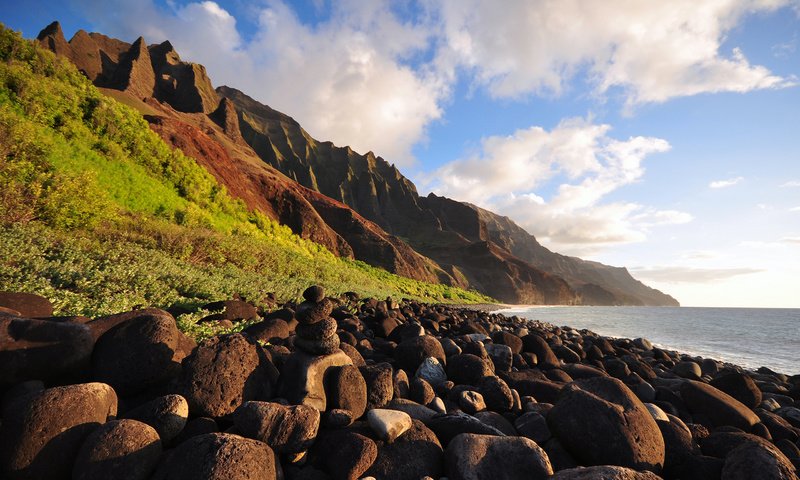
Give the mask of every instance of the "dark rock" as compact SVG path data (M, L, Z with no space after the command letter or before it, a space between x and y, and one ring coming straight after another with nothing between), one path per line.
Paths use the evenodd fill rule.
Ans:
M472 433L482 435L488 435L505 436L502 432L493 427L482 422L473 416L460 412L456 413L441 414L434 417L427 422L427 426L434 432L443 445L447 446L452 439L463 433Z
M300 352L295 352L288 357L281 370L281 381L280 394L292 404L302 404L311 406L321 411L326 411L327 399L324 382L328 371L333 368L352 364L350 357L341 350L330 355L322 356L313 356Z
M541 445L545 444L552 436L552 434L548 426L546 417L538 412L528 412L518 417L514 422L514 427L520 435L530 439Z
M166 382L179 374L185 353L180 348L182 334L178 329L174 318L167 314L154 315L146 314L130 319L111 328L98 339L92 354L92 373L95 380L110 384L121 395L126 396L133 395Z
M777 441L783 439L785 439L791 442L797 442L800 437L800 430L793 426L783 418L769 411L759 409L756 413L762 422L769 430L773 438Z
M492 338L493 342L497 344L501 344L509 346L514 354L520 354L523 348L523 343L522 339L515 335L504 331L493 333Z
M486 350L494 366L494 370L498 372L503 371L510 371L513 363L513 354L509 346L503 345L496 345L490 344L486 346Z
M749 431L752 426L760 421L753 411L737 400L725 393L705 383L689 380L680 386L681 397L691 412L706 415L715 426L730 425Z
M205 305L201 308L211 311L223 310L221 313L214 315L214 319L221 320L229 320L233 321L240 320L250 320L258 317L257 309L252 305L242 300L237 300L229 300L214 302Z
M408 398L410 386L408 376L404 370L400 369L396 369L393 374L393 381L394 389L393 398Z
M115 416L117 412L117 397L111 386L101 383L89 383L52 388L18 398L6 407L3 413L3 422L0 428L0 470L9 478L54 479L69 478L77 454L84 440L97 427Z
M638 471L628 468L617 466L606 465L602 466L584 467L573 468L559 471L550 479L555 480L661 480L661 477L649 471Z
M322 301L325 296L325 292L323 287L316 285L309 287L302 293L304 299L309 302L318 303Z
M301 350L312 355L330 355L340 350L340 341L338 336L335 334L327 338L320 340L310 340L297 336L294 340L294 345Z
M309 324L318 322L327 319L333 311L333 304L329 299L325 298L319 302L313 302L305 301L298 305L295 315L299 323L304 324Z
M226 433L210 433L193 437L182 443L167 457L160 464L151 480L244 480L255 479L276 480L278 467L274 452L266 443Z
M285 320L277 318L273 318L271 319L266 319L263 321L250 326L244 329L244 332L253 338L258 341L274 343L287 339L289 337L290 333L289 325Z
M553 437L544 444L543 447L547 453L553 467L556 472L563 470L577 467L578 464L574 457L568 452L557 438Z
M366 383L367 389L367 410L384 407L392 399L394 391L393 384L393 370L390 364L386 363L382 363L374 365L369 365L359 368L360 371Z
M350 411L353 419L358 419L363 415L367 407L367 385L361 373L357 367L350 365L331 368L325 379L325 386L327 397L327 409L342 409Z
M207 417L198 417L188 421L186 425L175 440L175 443L179 444L193 437L210 433L215 433L219 432L219 427L214 419Z
M353 365L357 367L361 367L367 365L363 357L357 349L345 343L340 343L339 347L351 360Z
M320 412L314 408L304 405L285 406L276 403L257 401L251 401L239 406L233 416L233 420L237 431L243 436L264 442L269 445L277 454L288 454L301 452L309 448L313 443L318 431L320 422Z
M553 471L546 453L535 442L523 437L504 437L470 434L459 434L448 445L445 455L448 478L456 480L478 480L489 478L502 480L545 479L552 475Z
M334 431L321 434L314 448L316 455L320 458L320 462L331 475L334 480L358 480L371 467L378 455L378 447L372 439L358 433L349 431Z
M734 450L726 457L722 472L722 478L729 480L762 479L774 479L797 480L794 466L778 448L767 442L760 443L752 442L745 442Z
M0 316L0 388L29 380L62 380L63 376L79 376L87 370L94 342L90 329L84 325L71 323L61 323L5 316Z
M501 432L505 435L510 436L517 436L518 433L511 422L499 413L487 410L475 414L474 416L483 423L492 427L493 427Z
M153 427L158 434L162 442L168 443L173 439L178 436L187 424L189 411L186 399L179 395L172 395L159 397L132 410L126 411L122 418L137 420Z
M573 381L573 378L569 376L566 372L559 368L552 368L545 370L545 376L549 379L555 382L562 383L568 383Z
M352 424L355 420L353 413L348 410L340 409L330 409L324 413L321 418L321 422L324 427L334 429L347 427Z
M564 364L561 368L575 380L587 378L603 377L610 376L606 372L598 368L582 364Z
M1 412L18 398L39 392L45 389L45 386L43 382L39 380L31 380L22 382L15 385L6 391L2 396L2 401L0 401L0 420L2 417Z
M493 411L502 412L508 411L512 409L514 405L514 398L510 387L501 378L494 376L485 376L477 385L479 391L482 395L486 404L486 407Z
M765 440L757 436L751 434L740 432L728 432L716 431L703 438L700 442L701 449L703 454L718 458L724 459L732 451L745 443L751 442L758 443L765 443Z
M545 380L522 380L513 383L512 387L518 391L521 396L533 396L538 402L552 403L556 403L564 386L565 385Z
M393 442L389 443L378 442L378 456L370 468L363 475L370 476L383 480L418 480L426 476L437 478L441 476L443 464L443 450L435 434L420 422L415 420L411 428Z
M39 295L29 293L13 292L0 292L0 307L4 307L8 309L16 311L18 316L29 318L42 318L52 316L53 312L53 305L48 299Z
M529 334L522 338L524 351L534 353L537 357L539 366L546 368L556 368L560 367L560 362L550 347L544 339L538 335L534 334Z
M710 383L710 385L729 395L751 409L756 407L762 402L762 393L751 377L738 372L734 372L714 378Z
M466 390L459 393L457 400L457 402L462 411L468 414L472 415L487 408L482 395L476 391Z
M304 339L314 341L322 341L330 338L336 334L337 324L335 320L331 318L327 318L311 324L298 324L295 330L297 335L298 336Z
M437 412L428 407L407 399L395 398L385 406L385 408L405 412L413 419L427 423L432 418L437 415Z
M202 342L194 352L184 360L181 374L178 380L178 392L186 398L191 414L219 418L233 413L235 409L246 401L270 397L276 372L254 340L242 334L232 334L227 336L213 337Z
M557 402L547 415L548 424L552 432L574 457L586 465L601 465L610 464L654 471L660 471L663 465L665 452L664 441L656 423L642 402L620 381L613 378L600 377L575 381L563 390Z
M694 380L700 380L702 375L702 371L700 367L696 362L690 361L683 361L676 364L673 368L673 372L677 375L684 378L688 378Z
M450 357L447 367L447 378L457 384L468 385L477 385L483 378L494 374L487 360L484 360L477 356L470 354L461 354Z
M424 360L429 357L436 358L443 366L446 362L446 358L440 342L434 337L429 335L425 335L415 337L402 341L395 350L395 357L399 366L407 372L413 374Z
M72 477L75 480L114 479L147 480L156 467L162 451L161 441L156 431L150 425L134 420L111 420L95 430L85 439L75 461Z

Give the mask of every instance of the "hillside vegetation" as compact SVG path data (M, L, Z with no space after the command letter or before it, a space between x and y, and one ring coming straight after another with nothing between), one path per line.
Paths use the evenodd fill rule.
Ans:
M0 290L29 291L45 295L56 304L57 313L95 315L125 310L137 305L169 306L179 304L194 306L237 294L256 301L271 291L280 299L294 298L311 283L319 283L334 292L354 291L362 295L379 296L394 295L433 301L477 302L491 300L477 293L410 280L355 261L339 258L315 243L297 237L291 231L234 199L197 162L165 144L136 111L99 92L74 66L0 25L0 185Z

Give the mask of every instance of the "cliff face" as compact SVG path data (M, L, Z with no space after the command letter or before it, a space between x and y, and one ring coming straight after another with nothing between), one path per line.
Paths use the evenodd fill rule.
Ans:
M421 198L414 185L391 164L369 152L364 154L313 139L296 121L232 88L220 87L214 90L203 66L182 61L169 42L148 46L142 37L130 44L98 34L79 31L68 43L56 22L39 33L38 42L71 61L104 92L142 111L155 133L196 160L247 205L291 228L298 235L322 244L337 255L355 258L411 278L474 288L507 303L546 304L676 304L675 300L634 280L626 270L552 253L510 220L474 206L432 194Z

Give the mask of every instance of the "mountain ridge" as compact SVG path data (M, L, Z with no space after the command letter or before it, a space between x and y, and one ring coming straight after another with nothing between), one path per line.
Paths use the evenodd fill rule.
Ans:
M204 66L182 61L168 41L148 46L141 36L132 45L100 34L78 31L68 43L56 22L39 33L38 42L58 54L68 58L99 87L140 109L154 130L168 142L193 157L236 196L304 237L322 244L338 255L352 257L411 278L473 288L508 303L678 305L676 300L635 280L625 269L560 255L542 247L534 237L509 219L472 205L433 195L419 196L415 185L393 165L373 153L360 154L349 148L315 140L291 117L262 104L240 91L224 86L214 89Z

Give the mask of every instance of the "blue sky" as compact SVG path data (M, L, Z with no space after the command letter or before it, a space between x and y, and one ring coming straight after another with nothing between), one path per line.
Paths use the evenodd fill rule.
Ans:
M490 0L357 1L232 1L144 0L134 2L85 0L1 2L0 21L32 38L51 20L61 20L67 38L80 28L132 41L141 34L150 44L170 39L184 59L205 64L215 85L229 84L296 118L313 137L381 155L415 181L422 195L431 191L474 203L511 217L553 250L630 268L636 277L677 297L684 305L800 307L800 139L800 51L800 3L796 0L749 0L646 2L622 0L508 0L501 9Z

